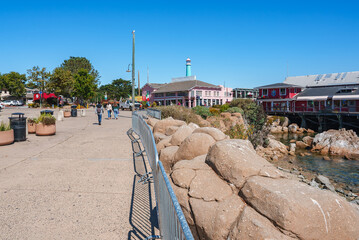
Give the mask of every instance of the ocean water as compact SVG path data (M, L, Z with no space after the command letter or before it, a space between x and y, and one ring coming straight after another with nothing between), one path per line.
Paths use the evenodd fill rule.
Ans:
M328 177L336 182L344 184L350 188L357 193L359 192L359 160L348 160L341 158L334 158L331 160L324 160L322 155L311 153L311 156L300 156L298 155L294 157L290 156L290 158L293 162L296 165L304 170L305 169ZM275 135L276 139L279 140L286 145L288 145L291 139L301 140L305 135L300 136L296 135Z

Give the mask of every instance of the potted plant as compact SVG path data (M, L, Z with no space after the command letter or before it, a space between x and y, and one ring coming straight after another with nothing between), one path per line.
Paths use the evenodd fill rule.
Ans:
M5 145L6 145L10 144L14 142L14 133L13 129L10 128L10 124L6 124L2 122L1 121L0 128L0 146Z
M38 123L38 119L34 118L28 118L27 122L28 132L29 134L33 134L36 133L36 124Z
M54 135L56 132L56 118L50 114L43 114L38 118L38 122L36 125L36 135L39 136L45 136Z

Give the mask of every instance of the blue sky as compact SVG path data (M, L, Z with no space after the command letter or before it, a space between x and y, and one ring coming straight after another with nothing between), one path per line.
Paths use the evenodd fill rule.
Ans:
M290 76L351 71L359 71L359 13L359 2L353 1L300 1L289 0L285 1L0 1L0 72L17 71L21 73L35 65L52 70L70 56L82 56L88 58L100 73L102 84L106 84L117 78L131 79L130 73L126 73L127 67L131 62L132 44L132 30L136 29L136 77L139 70L142 86L146 81L147 65L150 73L150 82L168 83L171 78L185 76L185 61L188 56L192 59L192 74L197 75L197 79L215 84L224 84L229 87L253 87L283 81L288 71Z

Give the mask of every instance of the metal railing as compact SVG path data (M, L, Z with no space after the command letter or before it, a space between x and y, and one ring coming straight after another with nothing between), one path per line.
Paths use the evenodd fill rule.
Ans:
M159 160L154 138L151 129L144 120L141 114L140 115L135 111L132 116L132 129L140 138L142 144L143 144L149 164L151 168L154 186L158 218L159 224L160 236L150 236L146 239L153 239L186 240L192 240L194 239L178 201L175 195L169 180L161 162Z
M152 117L157 119L161 120L161 111L157 109L149 108L147 108L147 114Z

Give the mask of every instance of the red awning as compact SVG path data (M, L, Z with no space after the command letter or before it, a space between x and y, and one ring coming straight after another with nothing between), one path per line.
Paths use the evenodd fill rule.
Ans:
M44 99L53 98L57 98L57 96L53 93L42 93L42 98ZM40 100L40 95L39 93L35 93L34 96L34 100Z

